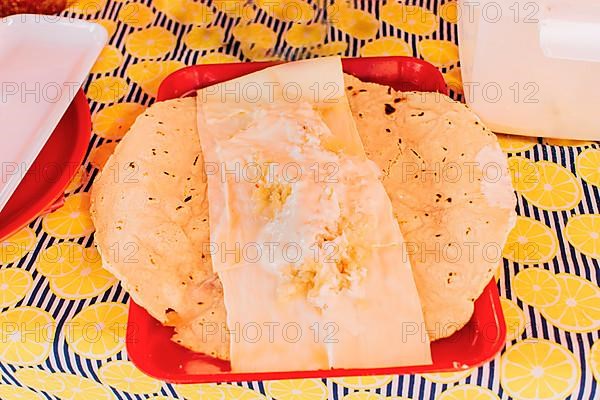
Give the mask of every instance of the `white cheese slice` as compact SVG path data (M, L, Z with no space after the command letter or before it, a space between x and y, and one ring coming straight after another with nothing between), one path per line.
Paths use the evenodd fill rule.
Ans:
M431 363L429 340L424 328L421 308L401 233L392 212L391 203L378 177L378 168L366 157L344 93L342 68L339 56L280 65L198 91L198 125L207 171L213 267L223 282L228 327L231 331L231 364L234 371L271 371L402 366Z

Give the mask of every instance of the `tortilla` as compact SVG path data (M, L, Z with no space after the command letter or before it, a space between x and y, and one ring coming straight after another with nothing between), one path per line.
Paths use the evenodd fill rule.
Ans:
M390 198L406 244L423 308L427 329L432 340L449 336L468 322L473 312L473 304L493 276L507 237L516 219L515 207L516 199L508 171L507 160L499 145L496 137L466 106L438 93L398 92L386 86L363 82L347 74L345 82L348 98L367 156L380 167L384 186Z
M222 287L211 266L210 254L204 251L209 239L207 189L202 156L196 125L196 113L195 98L186 98L156 103L139 117L117 147L93 185L91 197L91 215L96 228L95 241L103 260L104 267L118 277L133 299L161 323L175 327L176 333L173 339L187 348L223 359L229 358L229 341L220 334L206 336L207 340L201 340L205 331L213 332L225 326L225 311Z

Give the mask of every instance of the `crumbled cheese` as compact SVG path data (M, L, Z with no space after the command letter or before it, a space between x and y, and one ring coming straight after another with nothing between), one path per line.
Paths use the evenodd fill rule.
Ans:
M253 193L253 199L256 205L257 211L271 219L281 210L289 197L290 197L292 190L291 184L289 182L285 182L280 176L272 176L267 172L266 174L264 168L261 168L261 177L255 185L255 189Z
M288 265L284 270L282 276L282 283L280 293L285 296L299 296L306 297L309 302L320 309L326 308L328 296L339 294L347 294L353 297L360 297L364 294L360 289L361 282L368 272L365 263L369 249L363 245L361 239L356 233L361 231L355 229L356 224L351 224L348 218L342 216L334 228L326 227L323 232L317 235L311 248L314 252L313 257L306 257L300 265Z

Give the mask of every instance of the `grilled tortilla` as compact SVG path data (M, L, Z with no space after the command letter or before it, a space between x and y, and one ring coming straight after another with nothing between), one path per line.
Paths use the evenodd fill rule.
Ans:
M346 74L346 92L367 156L381 168L383 184L388 194L405 240L430 337L434 340L451 335L467 323L473 313L473 304L493 275L502 248L515 219L515 200L507 169L506 159L494 136L467 107L439 94L401 93L380 85L362 82ZM213 271L210 256L205 250L209 237L207 187L197 129L195 100L187 98L157 103L141 115L117 148L93 186L91 211L96 229L95 240L106 268L119 278L134 300L162 323L175 327L174 340L187 348L223 359L229 359L229 341L224 329L226 318L221 282ZM205 336L211 340L201 340L208 326L212 333L216 327L222 334ZM136 252L129 258L132 247Z

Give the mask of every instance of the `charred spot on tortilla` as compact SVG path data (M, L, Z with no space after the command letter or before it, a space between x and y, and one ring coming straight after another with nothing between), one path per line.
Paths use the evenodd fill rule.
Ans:
M516 219L515 210L516 200L508 172L506 157L499 147L497 139L466 106L438 93L397 92L386 86L361 81L347 74L344 83L363 94L358 97L348 96L353 115L362 114L364 118L355 118L366 152L383 172L382 180L390 198L404 237L407 242L432 246L438 243L440 248L454 242L462 244L475 238L481 243L495 243L502 247ZM424 312L426 325L433 340L448 336L467 323L473 313L473 303L491 279L497 260L485 259L479 250L474 260L460 259L454 263L443 258L437 263L421 254L409 254ZM452 164L459 165L458 173L471 162L481 166L491 162L502 167L503 178L496 182L486 182L482 171L476 166L471 180L466 172L458 180L440 179L440 174L416 167L407 180L408 165L440 166L440 171L453 171ZM447 234L436 236L440 221L445 221ZM428 120L440 120L444 122L436 125L424 124L425 114ZM391 103L394 107L393 120L389 115ZM450 286L448 280L449 272L453 273ZM455 328L440 330L439 326Z

